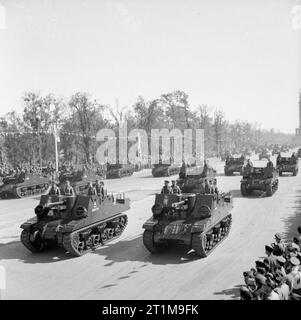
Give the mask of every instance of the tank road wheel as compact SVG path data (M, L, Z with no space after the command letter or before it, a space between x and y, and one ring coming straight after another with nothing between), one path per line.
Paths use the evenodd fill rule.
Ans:
M154 232L147 230L145 230L143 234L143 243L145 247L146 247L148 251L154 254L154 253L158 253L160 252L162 248L159 244L155 243L154 238Z
M65 234L63 238L63 246L67 252L68 251L71 255L76 256L82 256L85 252L85 242L80 239L79 234L73 233L75 234Z
M44 251L46 247L47 246L43 243L39 232L37 230L37 234L32 233L26 230L23 230L21 234L20 239L24 246L29 250L34 253L36 253Z
M243 196L247 196L248 192L245 184L243 183L242 183L240 188L241 190L242 197Z
M266 184L266 195L267 197L271 197L273 193L273 191L272 184L268 184L267 186Z
M192 236L192 240L191 244L192 248L199 257L203 258L207 256L207 250L209 251L211 248L210 244L207 242L211 240L208 240L207 235L204 233L193 233Z

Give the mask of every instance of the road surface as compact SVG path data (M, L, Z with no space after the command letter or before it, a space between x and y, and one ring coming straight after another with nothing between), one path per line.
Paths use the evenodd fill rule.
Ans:
M218 170L218 186L224 191L231 191L234 198L233 222L229 237L218 246L207 258L198 259L184 248L173 248L164 254L152 255L143 247L142 236L142 224L150 215L155 193L162 188L164 178L152 178L150 170L144 170L130 177L106 181L107 189L113 191L125 191L132 201L131 209L128 213L129 221L128 226L120 238L109 244L79 258L71 257L60 248L39 254L32 254L19 242L20 224L33 215L34 207L39 203L37 198L10 200L0 200L0 265L6 268L6 289L1 292L2 299L204 299L238 299L238 287L243 283L242 272L253 266L256 259L264 254L264 245L272 242L274 233L279 232L290 237L297 223L301 223L299 215L300 209L301 175L280 177L279 190L270 198L261 196L242 198L239 190L241 177L237 175L228 177L223 176L223 163L216 159L210 159L211 164ZM265 161L253 161L254 165L267 163Z

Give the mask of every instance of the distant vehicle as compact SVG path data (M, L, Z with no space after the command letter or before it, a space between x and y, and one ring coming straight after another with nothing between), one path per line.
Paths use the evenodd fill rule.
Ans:
M272 155L276 155L280 153L281 151L280 147L276 146L278 147L274 147L272 151Z
M154 164L152 170L152 175L155 177L161 177L174 175L179 173L181 168L179 165L171 164Z
M152 217L143 224L144 231L143 236L143 242L148 251L154 254L162 251L167 245L176 244L186 245L188 249L193 249L198 257L206 257L227 237L230 231L232 219L231 211L233 207L233 200L231 194L223 194L219 195L195 193L184 193L180 194L156 194L155 203L152 208ZM200 178L196 176L196 180L192 185L197 185Z
M230 157L231 155L231 154L228 150L226 151L223 153L222 153L221 157L221 161L225 161L227 157Z
M26 248L34 253L42 252L49 248L57 246L62 247L73 256L80 256L120 236L127 224L127 217L123 212L130 210L130 200L126 198L123 193L116 196L106 194L104 198L96 196L81 196L72 197L43 195L40 200L40 204L35 209L35 217L31 218L21 225L22 230L21 237L21 241Z
M268 197L272 196L274 192L277 192L279 182L277 170L273 167L244 167L243 172L243 177L241 181L241 194L244 196L250 195L253 191L258 190L265 192Z
M282 176L283 173L287 173L288 172L293 174L293 176L296 176L298 173L298 159L294 157L277 157L276 164L276 168L278 171L280 176Z
M245 163L245 158L243 157L230 157L226 159L226 160L224 168L224 172L225 176L233 175L233 173L238 172L241 176L243 173L243 167Z
M135 171L135 166L131 164L109 164L107 165L106 178L108 179L117 178L121 178L127 176L132 176Z
M297 157L300 158L301 158L301 148L299 148L297 153Z
M48 189L49 185L49 179L45 177L41 176L37 174L30 174L22 173L18 175L4 177L2 181L3 184L0 188L0 197L3 198L11 197L18 198L22 198L43 193Z
M262 150L259 154L259 160L266 159L267 159L271 156L271 152L269 151L267 150L269 149L266 149Z

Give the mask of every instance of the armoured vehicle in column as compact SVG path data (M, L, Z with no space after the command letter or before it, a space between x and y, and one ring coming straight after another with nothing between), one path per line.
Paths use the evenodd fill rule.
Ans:
M165 177L177 174L179 173L181 168L179 165L173 164L164 164L161 163L153 165L152 171L152 175L155 177Z
M296 176L298 173L298 158L296 157L277 157L276 162L276 168L278 171L280 176L282 176L283 173L292 173L293 176Z
M107 165L106 178L108 179L117 178L121 178L127 176L132 176L135 171L135 166L131 164L109 164Z
M259 154L259 160L265 159L269 159L271 157L271 153L272 152L268 151L269 150L265 148L265 149L262 150Z
M203 194L201 190L201 185L204 175L201 174L197 175L187 175L185 179L182 179L182 194L156 194L155 198L155 202L152 208L152 217L143 224L144 231L143 236L143 242L146 248L152 253L160 253L167 245L176 244L184 245L189 249L194 249L195 253L200 257L205 257L211 253L228 235L231 227L232 218L231 211L233 207L233 200L231 194Z
M241 194L244 196L250 195L254 190L265 192L268 197L272 196L276 192L278 188L279 181L278 176L278 171L273 167L251 167L245 166L243 172L243 177L241 181L240 190L241 188Z
M41 175L36 174L20 173L20 174L3 178L3 183L0 189L0 197L3 198L13 197L16 198L22 198L43 193L48 189L49 185L49 178L40 176Z
M127 224L127 216L124 212L130 209L130 200L126 198L124 194L111 195L105 194L105 197L79 195L75 197L56 196L42 195L40 203L35 209L35 216L21 225L22 230L21 237L21 241L26 248L32 252L36 253L44 251L49 248L58 246L62 247L73 256L80 256L120 236Z
M245 164L245 157L241 156L242 157L228 157L226 160L224 168L224 172L225 176L233 175L233 173L238 172L241 176L243 173L243 168Z

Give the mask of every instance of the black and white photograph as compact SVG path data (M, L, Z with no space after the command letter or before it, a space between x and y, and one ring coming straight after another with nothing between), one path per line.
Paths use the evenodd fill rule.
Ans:
M301 175L298 170L301 153L301 0L0 0L0 304L12 300L61 300L102 302L106 306L97 308L100 319L131 318L147 315L183 315L201 317L202 308L198 302L212 300L301 300ZM143 310L135 305L135 301L145 303Z

